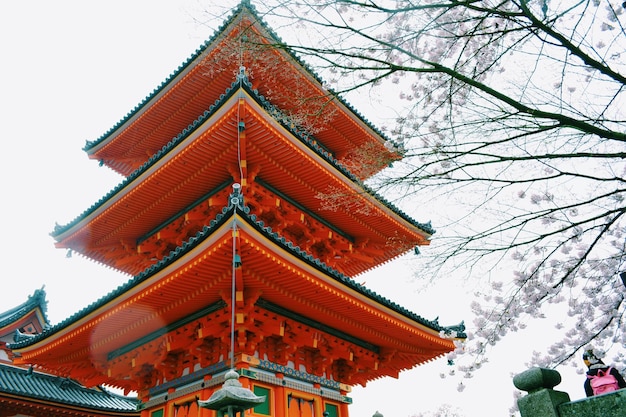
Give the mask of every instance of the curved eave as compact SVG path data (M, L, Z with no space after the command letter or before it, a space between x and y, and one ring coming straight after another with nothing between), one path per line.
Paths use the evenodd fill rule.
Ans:
M31 319L36 319L43 328L48 324L46 313L47 309L47 302L45 298L46 295L43 289L36 290L34 294L28 297L27 301L7 311L0 314L0 334L6 333L8 329L13 329L21 327L21 325Z
M415 246L427 244L432 231L428 226L416 222L365 188L330 155L315 145L313 141L272 118L266 111L260 98L252 95L254 91L233 88L220 102L168 144L165 148L97 203L67 226L56 228L52 235L58 241L57 246L74 250L96 261L108 264L106 253L122 243L133 245L138 236L142 236L166 219L179 212L212 189L233 178L233 172L237 170L239 156L237 122L241 114L246 114L245 141L246 163L249 171L261 166L258 176L314 213L341 227L348 234L363 240L383 241L402 236L404 247L396 245L398 252L380 254L381 259L375 259L350 273L360 273L407 251ZM327 192L330 185L345 194L357 210L325 210L318 194ZM119 269L132 274L138 273L133 263Z
M241 210L231 207L203 231L165 259L134 278L108 295L40 335L11 345L11 349L27 364L32 357L44 363L54 357L64 362L75 361L90 355L94 361L101 360L111 351L220 300L224 292L229 293L231 284L232 258L232 225L237 224L242 245L241 255L245 268L245 289L262 291L265 298L305 315L316 309L316 315L328 320L341 330L376 344L408 351L422 352L423 348L418 342L423 342L441 353L453 349L453 341L439 337L439 333L448 329L425 319L370 291L351 280L291 247Z
M207 69L203 62L210 61L220 48L222 43L239 35L243 21L247 30L252 30L278 43L277 38L248 7L242 6L213 38L201 47L148 97L108 132L96 141L88 143L85 148L90 158L98 160L124 176L128 176L204 112L230 85L239 66L237 62L230 62L217 73L207 74ZM316 133L318 141L335 155L345 155L364 143L378 144L380 154L389 154L390 160L399 157L384 147L386 140L373 126L342 100L336 97L327 103L325 111L334 114L332 122L323 124L325 128ZM275 47L272 52L290 64L284 66L293 72L294 76L286 76L281 82L262 80L257 87L261 94L282 89L291 90L297 87L288 83L306 83L312 97L330 96L316 76L293 55ZM276 103L287 113L291 112L289 106L298 106L300 103Z
M5 335L18 330L29 323L35 322L36 331L40 332L48 324L43 313L39 307L37 307L32 310L27 311L22 314L18 317L13 318L11 321L7 321L0 324L0 335Z

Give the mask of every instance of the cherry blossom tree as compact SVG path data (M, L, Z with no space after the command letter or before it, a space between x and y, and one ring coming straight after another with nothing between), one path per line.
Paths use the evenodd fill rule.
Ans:
M309 64L328 83L329 91L352 102L370 101L374 111L365 114L384 129L390 143L405 156L368 183L387 195L397 196L402 207L439 206L448 223L438 224L432 247L422 253L428 260L428 273L463 274L482 285L472 305L475 321L467 327L471 336L465 349L473 359L463 370L469 375L485 361L489 347L533 320L551 315L556 327L550 349L532 357L532 363L550 367L565 363L590 344L601 350L625 345L625 289L619 273L625 271L626 113L626 38L624 30L626 3L612 0L282 0L258 10L283 37L284 44ZM625 366L624 355L610 359Z

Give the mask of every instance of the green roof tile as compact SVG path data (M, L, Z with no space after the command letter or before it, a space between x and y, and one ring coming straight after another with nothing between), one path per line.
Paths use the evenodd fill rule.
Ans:
M45 326L48 322L46 312L47 314L47 305L46 294L43 287L37 290L31 295L28 298L25 302L11 309L4 312L0 312L0 328L8 325L20 319L30 312L38 307L44 316L45 323L41 323Z
M77 406L99 411L122 412L128 412L130 416L137 414L137 408L138 400L133 398L120 396L102 389L87 388L70 379L58 377L26 369L0 364L0 393L16 395L26 399L40 400L61 405Z

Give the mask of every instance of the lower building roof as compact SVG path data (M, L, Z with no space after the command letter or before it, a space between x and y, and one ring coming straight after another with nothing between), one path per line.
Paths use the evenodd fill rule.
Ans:
M8 395L22 399L48 402L52 406L71 406L84 408L88 410L114 412L128 412L130 416L136 414L138 399L118 395L101 388L87 388L72 380L38 372L31 368L27 369L0 364L0 397Z

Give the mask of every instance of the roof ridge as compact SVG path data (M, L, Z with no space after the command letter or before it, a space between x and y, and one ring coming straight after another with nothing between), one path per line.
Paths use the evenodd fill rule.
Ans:
M132 109L119 121L112 127L97 139L92 141L87 140L83 150L87 151L102 142L137 113L142 108L164 88L169 84L188 66L203 54L208 46L212 44L226 28L235 21L237 16L243 11L244 5L249 4L246 8L252 12L254 9L247 0L243 0L237 7L231 11L231 15L226 18L222 24L214 32L210 37L206 40L193 52L189 58L181 64L158 86L139 103Z
M205 52L208 47L215 42L228 26L234 23L247 12L252 17L253 23L257 24L278 44L286 45L281 38L262 18L254 5L248 0L242 0L239 4L207 40L206 40L182 63L158 86L111 128L94 141L87 140L83 150L88 151L102 142L129 120L176 78L180 74ZM318 83L320 87L338 100L347 110L351 112L378 136L399 148L398 143L388 137L368 119L349 103L341 95L330 88L325 87L322 78L301 58L295 52L288 48L281 48L294 62L300 66Z

